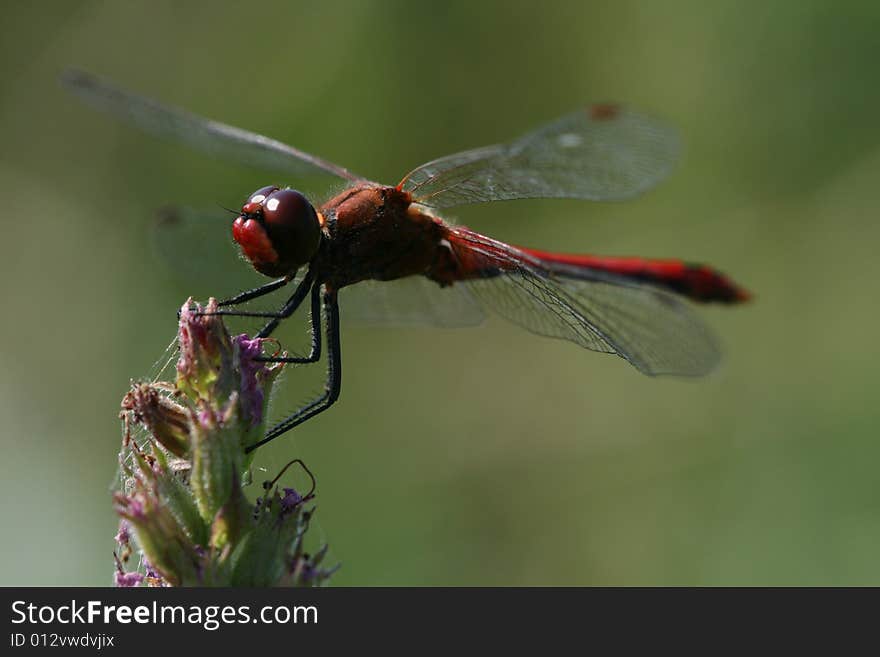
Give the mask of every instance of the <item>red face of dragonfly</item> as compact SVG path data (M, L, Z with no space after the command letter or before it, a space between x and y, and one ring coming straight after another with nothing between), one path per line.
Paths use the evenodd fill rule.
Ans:
M254 192L242 207L241 214L233 223L233 237L256 270L268 276L282 276L293 273L312 259L318 249L321 238L321 229L317 213L307 199L298 191L268 185Z
M347 317L359 314L372 322L414 323L456 326L478 323L487 308L537 334L565 339L587 349L618 355L645 374L705 375L720 359L715 336L692 311L689 301L731 304L747 300L750 294L712 267L677 260L562 254L513 246L460 226L449 225L431 211L464 204L523 198L571 198L601 201L628 199L652 187L670 172L679 148L675 131L660 121L620 106L604 104L585 107L544 125L512 141L442 157L414 169L395 187L373 183L339 166L272 139L186 113L130 93L85 74L73 72L63 82L86 101L161 136L169 136L209 152L230 155L249 164L295 176L311 174L332 175L347 182L349 188L321 206L320 215L298 191L270 187L260 189L247 200L233 226L234 238L258 272L284 277L219 304L231 307L277 290L291 281L293 272L308 264L304 278L278 313L222 312L270 318L257 337L266 337L306 299L311 299L312 351L309 357L286 358L286 362L315 362L321 354L320 319L326 322L328 377L326 393L268 431L262 444L329 407L338 397L341 383L338 290L351 288L341 296ZM357 290L376 292L372 302L356 304ZM398 304L397 291L409 289L409 303Z

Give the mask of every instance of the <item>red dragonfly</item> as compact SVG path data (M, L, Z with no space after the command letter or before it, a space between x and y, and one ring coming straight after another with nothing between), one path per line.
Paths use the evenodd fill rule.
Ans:
M712 267L675 260L561 254L510 245L440 219L436 210L472 203L524 198L626 199L648 189L667 175L678 151L676 132L657 120L613 104L592 105L548 123L512 141L442 157L411 170L395 187L372 182L342 167L266 137L188 113L132 93L86 73L71 71L63 76L65 86L93 106L128 121L155 135L172 138L198 149L290 175L328 174L346 181L349 187L317 208L297 190L268 185L251 194L232 223L232 236L255 270L275 280L220 302L222 314L267 318L257 337L266 338L309 298L311 313L311 352L304 357L268 357L264 360L298 363L317 363L322 351L322 314L327 346L327 379L323 393L268 430L264 438L247 449L255 449L330 407L340 397L341 369L339 291L348 286L420 280L425 296L457 291L456 311L463 319L435 311L433 322L443 325L471 322L482 306L537 334L565 339L591 350L619 355L644 374L704 375L720 358L716 340L684 300L730 304L746 301L750 294ZM275 312L250 312L233 308L295 282L300 269L305 272L287 301Z

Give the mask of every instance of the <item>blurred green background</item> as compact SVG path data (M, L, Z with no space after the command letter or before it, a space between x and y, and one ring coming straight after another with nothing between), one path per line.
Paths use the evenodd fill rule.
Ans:
M318 475L318 531L343 565L335 584L699 584L880 584L878 348L878 223L880 7L876 2L657 2L277 2L6 3L0 54L0 196L3 200L3 312L0 381L2 585L110 584L115 521L109 499L120 435L117 407L130 378L145 376L174 333L174 311L191 290L157 261L148 237L154 210L167 202L233 206L266 182L294 183L154 140L84 107L60 90L55 78L65 66L79 66L179 106L278 138L392 184L413 165L450 152L507 139L590 100L619 100L665 118L679 128L686 146L680 166L667 182L637 201L617 204L525 200L458 209L449 216L498 238L543 249L681 257L715 263L757 294L749 307L703 311L726 345L723 367L705 380L648 379L618 359L530 335L495 318L478 330L343 328L345 375L341 403L260 453L259 464L272 470L297 455ZM332 189L314 180L305 187L323 196ZM278 412L304 393L287 390Z

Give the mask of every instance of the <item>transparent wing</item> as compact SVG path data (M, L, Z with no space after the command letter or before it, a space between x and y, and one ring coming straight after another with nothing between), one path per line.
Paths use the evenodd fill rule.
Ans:
M166 270L175 275L179 283L186 285L186 293L200 299L206 299L211 296L222 299L267 282L266 278L254 271L251 265L241 257L239 249L232 239L231 228L233 216L221 208L205 210L179 206L168 206L158 211L150 229L151 242L156 256Z
M192 297L203 302L212 297L223 300L268 283L270 279L256 272L251 265L241 254L231 235L231 223L234 216L221 208L193 208L182 206L169 206L160 210L150 226L149 235L160 277L164 274L179 291L178 298ZM298 314L289 321L284 322L273 335L286 348L295 353L307 353L308 345L305 330L309 315L307 302ZM295 280L288 285L270 294L241 304L238 309L250 312L270 312L279 310L305 274L305 270L301 270ZM265 318L227 317L227 326L232 334L245 333L252 335L266 323ZM170 318L177 308L166 309Z
M509 143L485 147L444 157L425 164L410 172L404 180L403 188L411 192L419 203L437 208L487 201L526 198L574 198L594 200L619 200L634 196L653 186L669 173L677 157L679 146L677 134L671 127L656 119L614 105L594 105L553 121Z
M436 283L421 276L412 276L392 281L366 281L344 288L340 292L340 312L345 322L354 321L362 324L405 327L432 327L453 328L476 326L484 322L485 314L467 286L457 285L442 288Z
M463 229L455 229L453 247L482 274L465 283L485 307L536 334L568 340L590 350L617 354L647 375L669 374L697 376L710 372L719 360L719 348L712 333L683 300L676 296L648 285L600 272L588 277L583 271L577 279L557 276L541 265L540 261L501 243Z
M246 165L293 175L327 174L354 181L363 179L344 168L270 138L189 113L180 109L164 105L154 100L122 89L105 80L81 71L69 70L61 75L62 86L96 109L104 111L132 124L152 135L177 141L216 157L240 162Z

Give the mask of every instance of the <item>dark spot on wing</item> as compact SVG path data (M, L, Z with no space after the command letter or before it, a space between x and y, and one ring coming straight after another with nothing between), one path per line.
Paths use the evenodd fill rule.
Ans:
M619 106L611 104L598 104L587 107L587 111L592 119L597 121L610 120L616 118L620 111Z
M156 211L156 215L155 218L156 224L170 227L183 222L178 207L172 206L165 206Z

